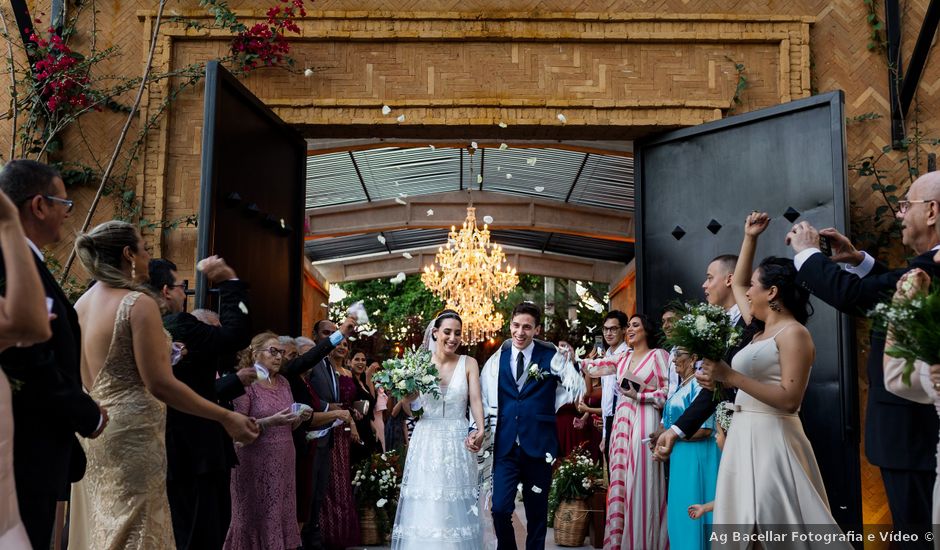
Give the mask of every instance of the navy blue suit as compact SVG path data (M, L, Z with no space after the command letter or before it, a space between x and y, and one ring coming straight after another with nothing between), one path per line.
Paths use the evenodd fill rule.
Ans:
M518 483L523 483L523 498L527 521L526 550L543 549L547 528L547 510L552 466L546 459L546 453L554 457L558 451L555 410L555 398L559 379L550 373L550 364L557 350L551 344L535 341L530 363L526 367L537 364L544 375L542 380L529 379L520 391L517 385L510 341L503 343L500 357L498 381L498 407L494 449L493 489L492 512L499 550L516 550L515 538L511 520L514 509Z

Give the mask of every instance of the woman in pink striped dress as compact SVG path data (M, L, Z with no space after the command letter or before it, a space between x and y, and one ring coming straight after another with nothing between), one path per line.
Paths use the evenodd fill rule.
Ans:
M616 374L619 387L610 448L610 486L608 492L604 550L664 550L669 548L666 520L666 490L661 463L654 461L645 441L660 424L662 408L667 394L669 355L664 349L651 348L650 342L653 338L653 326L645 315L638 314L631 317L626 332L626 342L633 350L619 355L582 361L591 377Z

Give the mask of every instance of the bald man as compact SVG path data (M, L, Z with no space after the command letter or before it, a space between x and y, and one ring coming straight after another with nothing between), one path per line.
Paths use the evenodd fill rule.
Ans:
M842 312L863 317L879 302L891 296L901 275L910 269L921 268L934 277L940 276L940 270L932 259L940 247L937 228L940 217L940 172L931 172L919 178L912 184L904 200L899 201L896 215L902 226L902 243L917 254L906 268L890 270L866 253L858 251L847 238L832 228L817 231L805 221L792 227L785 240L796 252L794 263L799 272L797 280L819 298ZM880 468L896 530L931 524L931 493L935 477L938 419L933 406L914 403L888 393L884 385L882 358L885 342L885 333L873 331L867 367L869 386L865 428L865 450L868 461ZM833 257L828 258L819 251L820 234L829 238ZM845 269L838 267L837 262L847 264Z

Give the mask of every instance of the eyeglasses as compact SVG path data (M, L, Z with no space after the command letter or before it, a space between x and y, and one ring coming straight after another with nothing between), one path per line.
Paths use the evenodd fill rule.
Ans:
M66 206L66 212L69 213L71 212L74 206L74 200L65 199L58 197L47 195L42 195L43 198L50 201L62 204Z
M286 351L277 348L271 347L263 351L265 351L272 356L284 356L286 353Z
M188 280L184 280L180 283L175 283L177 284L168 285L172 288L182 288L184 292L188 291L189 287L189 285Z
M619 326L603 326L602 328L603 332L608 333L612 333L623 329Z
M899 200L897 204L898 204L898 212L902 214L906 213L909 209L912 204L936 202L936 200Z

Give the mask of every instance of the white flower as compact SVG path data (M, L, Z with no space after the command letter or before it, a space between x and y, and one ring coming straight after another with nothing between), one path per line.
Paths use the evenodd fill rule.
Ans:
M590 489L591 485L591 483L589 479L584 479L582 483L582 485L586 490Z
M699 315L695 317L695 328L700 331L706 330L708 325L708 319L703 315Z
M429 374L422 377L422 382L429 384L434 382L436 378L432 375Z
M382 508L387 502L387 500L383 498L381 499L379 499L376 503L377 507Z
M407 384L405 380L402 380L397 383L397 388L403 390L404 390L407 388Z

